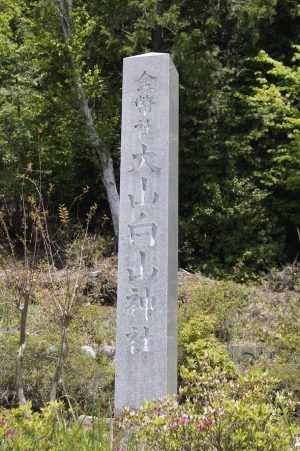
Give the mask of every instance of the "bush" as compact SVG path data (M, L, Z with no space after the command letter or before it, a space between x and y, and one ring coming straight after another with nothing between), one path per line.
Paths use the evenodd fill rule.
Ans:
M208 390L216 390L223 380L227 381L228 379L236 376L236 372L233 364L228 357L226 346L215 337L215 321L212 316L198 312L192 317L180 331L179 338L181 352L180 379L181 384L180 393L181 398L191 398L204 399Z
M105 431L103 422L99 419L89 422L80 423L75 416L70 416L70 412L65 411L62 403L56 402L48 405L38 413L31 410L30 404L21 408L10 410L12 411L4 410L0 411L0 446L1 450L18 450L26 451L32 450L41 451L62 449L63 450L69 450L74 449L91 451L96 449L100 449L105 451L111 450L110 438Z
M251 288L231 282L221 281L214 281L209 279L205 279L199 283L198 279L194 282L184 285L181 289L179 295L181 300L185 299L187 301L182 304L179 313L179 326L181 327L193 316L198 312L205 316L209 315L214 324L214 334L223 341L228 341L239 333L240 323L240 315L248 305L253 295Z
M175 399L161 399L155 402L147 404L137 412L127 410L122 417L117 420L117 426L120 433L131 430L131 435L129 439L120 439L119 446L126 446L130 441L140 444L137 449L162 451L169 450L179 451L192 450L214 451L219 450L287 451L293 448L298 439L299 430L293 420L294 404L288 396L272 391L275 381L271 380L268 375L255 375L246 378L242 376L235 380L228 381L216 390L206 392L206 397L200 401L196 399L179 404ZM200 380L197 387L202 391Z
M298 318L300 314L299 293L290 291L279 293L270 291L266 285L255 287L241 285L231 282L210 280L202 277L200 281L196 274L188 283L183 284L180 291L180 298L181 302L179 311L180 335L186 343L191 342L191 351L197 334L199 340L196 346L206 350L208 362L213 358L217 360L217 353L226 354L225 346L229 349L233 350L230 354L237 364L237 371L248 372L252 365L257 366L268 371L275 376L279 376L280 386L292 391L299 397L300 390L296 375L299 370L300 357L299 353L300 341L300 330ZM200 360L186 362L185 367L202 372L207 362ZM249 350L253 357L247 361L240 357L243 350ZM180 340L180 356L187 356L192 357L182 345ZM209 333L204 337L203 332L209 327ZM209 343L204 342L205 337Z
M220 332L220 324L238 309L240 315L242 310L248 306L250 291L231 283L207 283L191 289L191 305L185 305L181 318L181 325L179 333L180 383L178 402L175 398L165 398L146 404L137 412L125 410L124 415L116 420L116 426L119 432L119 447L133 446L137 449L162 451L167 450L201 450L210 451L220 450L287 451L293 448L299 439L300 430L295 421L295 403L288 393L279 392L280 380L256 368L247 369L247 375L240 375L228 355L226 346L217 336Z

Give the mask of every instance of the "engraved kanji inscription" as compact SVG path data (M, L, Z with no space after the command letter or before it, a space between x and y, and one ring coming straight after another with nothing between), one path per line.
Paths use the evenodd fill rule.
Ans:
M153 92L155 84L156 78L158 78L150 74L145 71L144 71L138 80L136 80L137 86L137 91L144 93L149 93Z
M140 78L136 81L137 85L137 90L138 94L135 100L135 106L138 113L138 118L135 127L138 131L139 138L141 139L143 135L148 135L152 128L152 119L151 115L153 111L152 112L152 107L155 103L154 96L154 88L156 77L153 76L144 71Z
M154 246L156 239L157 229L157 225L152 222L142 222L146 217L145 213L142 212L137 219L132 225L128 225L130 233L130 240L131 244L135 245L137 244Z
M139 329L136 325L131 327L131 332L126 333L126 337L130 340L130 351L132 355L136 352L141 352L145 353L150 352L153 350L153 338L151 334L150 333L149 327L145 326L143 326L143 334L141 335L138 333Z
M152 269L152 273L150 274L146 274L145 271L145 253L141 251L138 253L140 254L139 271L136 275L133 270L129 268L126 270L128 270L129 278L130 282L136 282L142 280L146 282L148 282L152 280L156 277L158 271L157 268L153 267Z
M136 350L136 340L138 333L138 327L134 326L131 327L132 331L128 333L126 333L127 338L130 340L130 350L131 354L134 354Z
M152 110L152 106L154 103L154 99L152 95L146 94L145 95L141 94L135 99L135 104L139 114L145 117L149 116Z
M146 144L142 144L142 150L140 153L136 153L132 154L132 158L137 161L137 165L128 171L128 172L132 172L136 171L145 165L146 166L150 169L152 173L156 173L158 176L160 172L160 168L155 165L152 161L153 157L157 156L156 155L155 153L147 150L148 146Z
M140 138L144 135L148 135L150 132L152 128L152 124L151 119L146 117L141 117L135 125L135 127L138 131L139 138L142 139Z
M130 194L128 195L129 197L131 207L133 208L136 206L153 205L158 203L159 197L158 193L154 192L152 197L148 192L148 196L147 193L147 185L148 181L147 178L141 177L141 191L140 200L136 200L134 195Z
M149 328L145 326L144 327L144 335L139 337L142 341L142 348L139 350L142 352L151 352L152 350L153 341L152 340L153 338L151 334L150 336Z
M145 319L148 323L149 316L154 310L156 303L156 297L150 295L150 289L147 287L144 288L144 292L141 296L137 288L132 288L132 294L126 297L127 301L126 309L130 309L132 317L134 317L137 311L140 310L144 312Z

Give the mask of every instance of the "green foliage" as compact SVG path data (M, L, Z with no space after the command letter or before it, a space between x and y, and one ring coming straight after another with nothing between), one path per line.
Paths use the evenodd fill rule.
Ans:
M207 321L212 322L214 329L214 334L222 340L228 340L236 335L239 330L240 314L247 306L251 298L251 288L232 282L222 281L212 281L205 278L200 284L196 278L195 282L185 285L180 292L180 298L184 300L187 298L187 302L183 304L179 312L179 320L180 326L185 330L185 323L194 316L201 315L206 316L206 318L202 317L201 322L208 327ZM202 330L199 325L199 330Z
M117 422L117 427L121 430L134 431L135 443L142 444L144 450L189 450L193 449L206 450L222 449L227 450L235 449L242 450L289 450L293 448L298 439L299 429L293 420L293 413L294 405L290 398L278 392L272 392L274 382L264 375L255 374L246 378L241 377L235 381L227 381L215 391L206 390L206 399L198 403L196 399L179 404L173 399L161 399L153 403L148 403L136 413L127 411ZM126 441L121 439L120 443L126 447ZM201 380L198 385L201 391Z
M298 419L295 413L295 401L299 387L297 374L299 370L293 361L298 334L295 328L296 324L298 299L295 295L289 298L252 287L247 287L230 282L216 282L195 276L189 283L183 284L181 291L179 334L179 399L162 399L146 404L136 412L125 410L122 416L116 421L117 441L120 447L162 450L217 450L290 450L299 445L300 432ZM242 367L230 359L226 344L233 341L243 343L252 340L258 345L267 343L273 353L271 359L257 356L253 363ZM284 360L280 350L284 341L287 347L288 360ZM261 335L267 323L268 329ZM283 337L283 329L287 333Z
M68 337L68 355L64 367L58 396L75 404L80 408L89 411L97 399L97 411L109 414L112 401L112 388L114 376L113 362L99 351L95 359L80 347L92 343L96 351L106 342L110 342L112 337L113 319L111 313L102 312L101 306L82 300L74 311L74 317ZM51 295L45 287L40 287L35 296L35 303L31 305L29 314L26 353L24 360L24 378L25 394L35 408L39 408L49 400L50 385L60 348L60 322L54 312L49 299ZM18 324L17 311L10 300L2 310L0 336L0 357L2 364L0 378L0 404L5 405L14 404L15 380L15 363L18 347ZM7 291L3 290L3 297L9 300ZM9 315L9 320L5 318L4 313ZM4 301L0 305L5 306ZM5 309L9 309L7 314Z
M247 287L231 282L218 282L204 279L199 282L195 276L195 280L182 286L180 297L182 301L179 312L179 350L180 376L184 397L191 390L195 390L195 385L199 379L208 377L207 384L215 379L209 376L211 370L215 375L217 380L222 380L225 373L225 378L235 378L236 371L248 372L253 366L269 371L270 375L276 377L280 386L292 391L298 400L299 382L297 376L299 369L299 344L300 330L298 321L299 313L299 296L295 293L274 293L263 288ZM243 362L243 352L252 356L249 362ZM233 368L231 359L235 360L235 369Z
M215 323L212 317L198 312L188 321L180 331L179 340L182 355L180 361L180 379L181 383L180 394L181 398L197 398L198 401L205 399L207 391L217 390L222 381L226 380L230 377L234 377L236 374L233 363L228 358L226 346L219 341L215 336Z
M263 175L268 157L259 153L260 140L249 141L249 134L256 129L257 122L251 121L249 111L236 95L237 92L248 93L255 82L255 72L257 66L252 59L262 46L269 48L273 55L280 56L291 51L286 47L288 38L279 42L275 31L281 21L289 23L292 44L297 39L296 2L288 2L289 12L283 7L282 2L246 2L237 4L233 2L218 4L212 1L200 7L197 15L191 6L187 11L194 14L189 21L189 33L182 33L174 43L172 50L181 78L181 214L181 262L191 268L197 268L206 274L221 278L228 277L242 281L250 280L255 273L267 271L268 267L277 265L286 259L286 239L289 238L294 259L297 251L295 236L297 221L287 224L280 213L274 208L280 193L270 190L261 184L257 177L258 172ZM289 198L296 212L295 197L289 193ZM274 41L281 49L274 49Z
M300 215L294 204L294 199L298 198L300 193L300 152L299 129L300 125L299 106L299 90L300 72L299 68L300 50L299 46L294 45L295 52L289 65L270 57L265 51L261 51L256 59L261 70L256 73L257 86L253 87L252 94L240 97L248 106L252 123L252 128L249 133L249 143L259 156L261 160L261 168L257 170L255 175L260 184L269 194L269 198L277 198L277 206L273 208L273 212L288 224L295 226L299 225Z
M35 409L45 406L40 413L32 413L29 407L0 411L0 449L68 449L76 447L90 449L167 450L209 450L222 449L288 451L299 445L300 429L295 407L299 392L299 295L290 292L276 293L264 287L250 287L226 281L220 282L197 275L188 277L189 282L183 282L180 295L179 324L179 399L162 399L148 403L137 411L125 410L124 414L114 420L110 430L105 430L101 420L87 426L78 424L77 413L111 416L113 375L113 363L100 351L95 360L80 347L88 343L100 348L105 343L114 342L114 312L112 307L102 307L83 296L76 303L69 333L69 352L58 394L71 409L67 411L59 404L47 406L47 401L53 368L59 352L59 321L50 309L48 286L40 285L30 307L24 379L26 395L32 400ZM0 360L5 363L0 379L1 404L11 405L13 400L15 357L17 346L17 313L11 304L11 294L2 287L0 299ZM241 364L232 360L228 350L229 344L236 343L242 345L250 342L271 352L267 355L257 353L253 361Z
M70 450L74 449L91 450L99 449L107 450L111 449L109 437L101 419L83 423L78 421L75 416L68 418L70 415L64 408L62 402L55 402L42 409L40 413L32 411L30 404L21 408L15 409L10 411L6 410L0 411L0 447L4 450L55 450L59 449Z
M17 209L16 201L20 187L17 175L27 171L38 178L42 175L43 185L50 186L53 193L51 204L52 208L61 203L69 203L83 186L90 185L94 201L96 186L94 181L100 179L99 164L91 148L83 122L74 83L79 75L72 68L71 62L73 57L82 73L82 82L94 104L99 105L103 95L107 91L97 61L87 66L84 60L86 44L94 30L95 21L85 9L79 6L74 8L74 42L65 45L60 29L58 18L53 1L27 2L16 0L9 2L2 0L0 4L4 26L0 42L1 73L0 134L1 149L0 162L0 169L4 176L1 180L0 195L6 199L6 205L11 206L13 212ZM106 129L109 121L107 111L102 111ZM103 192L99 192L96 199L103 201ZM112 141L108 135L103 140L108 143ZM87 207L82 205L83 215ZM105 211L105 204L100 211Z
M101 171L99 159L90 144L80 109L76 83L80 80L87 94L97 132L113 156L118 171L119 161L121 84L122 58L147 51L170 52L180 75L180 213L181 265L217 277L245 281L256 279L270 268L295 258L299 246L295 228L300 225L297 204L299 188L298 48L291 64L289 60L299 35L298 4L296 0L254 0L250 2L223 2L212 0L206 2L145 0L86 2L73 0L73 37L65 43L54 1L0 0L0 98L0 198L12 215L18 215L19 174L27 170L38 177L43 170L43 183L53 191L50 212L60 204L67 203L86 185L91 186L87 200L79 205L78 216L84 218L87 203L98 202L100 215L108 211L100 175Z

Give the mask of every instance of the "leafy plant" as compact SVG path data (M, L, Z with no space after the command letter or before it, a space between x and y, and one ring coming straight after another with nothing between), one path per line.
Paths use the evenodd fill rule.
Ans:
M232 449L247 450L290 450L298 441L299 429L293 419L293 413L294 405L290 398L278 392L272 392L273 382L268 376L255 374L246 378L241 377L236 380L227 381L215 390L207 390L205 398L197 398L194 394L193 400L180 403L173 399L161 399L152 403L147 403L137 412L126 410L116 423L120 436L119 440L120 446L126 446L128 442L137 444L147 450L153 449L162 450L168 449L173 450L228 450ZM132 431L129 440L125 438L125 431ZM200 379L197 386L202 391Z
M92 451L96 449L111 450L111 439L102 419L94 417L88 421L80 421L73 412L67 412L64 408L63 404L58 402L47 405L40 413L32 411L28 405L11 411L5 410L0 411L0 445L2 450L27 450L31 449L42 450L49 450L60 449L71 450L73 447ZM25 407L27 412L27 418L24 417Z

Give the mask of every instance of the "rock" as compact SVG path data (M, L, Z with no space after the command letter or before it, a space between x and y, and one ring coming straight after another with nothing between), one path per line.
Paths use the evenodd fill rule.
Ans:
M50 344L47 349L48 349L48 352L52 352L56 351L56 346L54 344Z
M105 344L99 349L101 349L101 353L102 351L106 356L110 358L114 358L115 352L115 346L106 344Z
M114 422L113 418L102 418L100 419L96 416L90 416L86 415L82 414L84 415L80 415L77 420L80 425L83 426L87 427L88 429L92 429L93 425L94 425L100 421L102 421L101 422L105 428L110 429L112 428L113 420Z
M94 416L91 416L81 415L78 417L78 421L81 426L85 426L86 427L92 429L93 425L94 424L99 420L98 417Z
M253 364L255 360L256 360L262 355L269 358L272 358L272 354L269 350L261 348L262 347L252 343L230 343L228 346L228 354L235 362L240 363L246 363Z
M92 347L88 345L83 345L85 346L81 346L81 349L91 356L91 357L96 358L96 353L95 351Z

